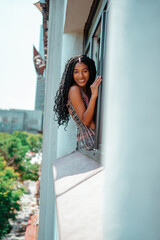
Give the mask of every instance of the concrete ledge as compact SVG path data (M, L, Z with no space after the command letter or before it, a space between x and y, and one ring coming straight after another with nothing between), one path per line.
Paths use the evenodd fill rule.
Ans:
M66 156L56 160L54 163L55 189L56 198L57 202L57 209L59 221L60 235L60 240L99 240L103 239L102 235L103 235L102 229L103 221L103 191L104 193L103 184L103 167L98 163L86 156L81 153L76 151Z

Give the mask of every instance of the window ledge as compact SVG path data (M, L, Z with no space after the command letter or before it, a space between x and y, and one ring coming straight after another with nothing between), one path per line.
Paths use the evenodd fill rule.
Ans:
M97 162L100 163L102 163L101 159L103 155L102 151L98 149L94 149L89 151L85 149L82 147L83 148L79 147L78 146L78 151L87 156L90 158L91 158Z
M60 234L61 240L86 240L90 239L95 240L99 240L103 239L103 233L102 229L103 221L103 191L104 193L103 184L103 170L103 166L99 163L93 160L87 156L77 151L76 151L68 155L58 159L54 163L55 190L55 192L57 203L57 208L59 223Z

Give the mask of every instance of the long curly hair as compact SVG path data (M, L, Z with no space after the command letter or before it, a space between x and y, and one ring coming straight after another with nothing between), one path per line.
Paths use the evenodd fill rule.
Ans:
M75 83L73 76L74 66L75 68L76 63L81 62L88 66L89 72L89 79L86 86L86 93L90 99L91 92L90 89L90 85L94 82L96 74L95 62L90 58L86 55L83 54L83 55L76 56L69 59L65 66L65 69L63 73L59 88L56 94L55 100L55 104L53 109L55 113L56 117L55 121L56 120L58 121L58 125L65 125L65 129L67 127L69 119L70 119L70 115L68 111L68 109L66 105L68 100L68 95L70 87Z

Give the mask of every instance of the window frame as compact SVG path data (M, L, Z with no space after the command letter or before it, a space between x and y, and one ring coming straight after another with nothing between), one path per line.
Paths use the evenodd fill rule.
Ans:
M97 8L99 7L100 1L98 0L94 0L87 22L84 29L83 47L83 51L85 55L86 54L91 58L93 58L93 40L97 29L99 25L101 23L100 38L104 40L100 41L100 54L99 61L100 59L99 69L97 69L97 75L102 75L103 77L103 65L105 57L105 45L107 34L107 18L109 7L110 5L108 0L102 0L100 9L94 22L92 23L93 20L96 13ZM90 157L98 162L101 162L101 155L103 154L101 150L101 145L99 144L100 136L100 127L102 114L101 111L101 105L103 104L102 97L102 83L99 88L99 96L97 102L97 112L96 129L95 148L92 150L87 150L82 147L78 144L77 145L77 150ZM91 30L89 35L88 36L89 30Z

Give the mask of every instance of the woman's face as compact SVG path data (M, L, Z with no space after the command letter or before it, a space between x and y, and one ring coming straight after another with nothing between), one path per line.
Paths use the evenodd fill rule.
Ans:
M89 79L89 70L87 66L88 65L83 64L85 63L80 62L76 63L76 64L74 68L73 75L74 80L77 84L79 86L82 88L84 88L86 85Z

